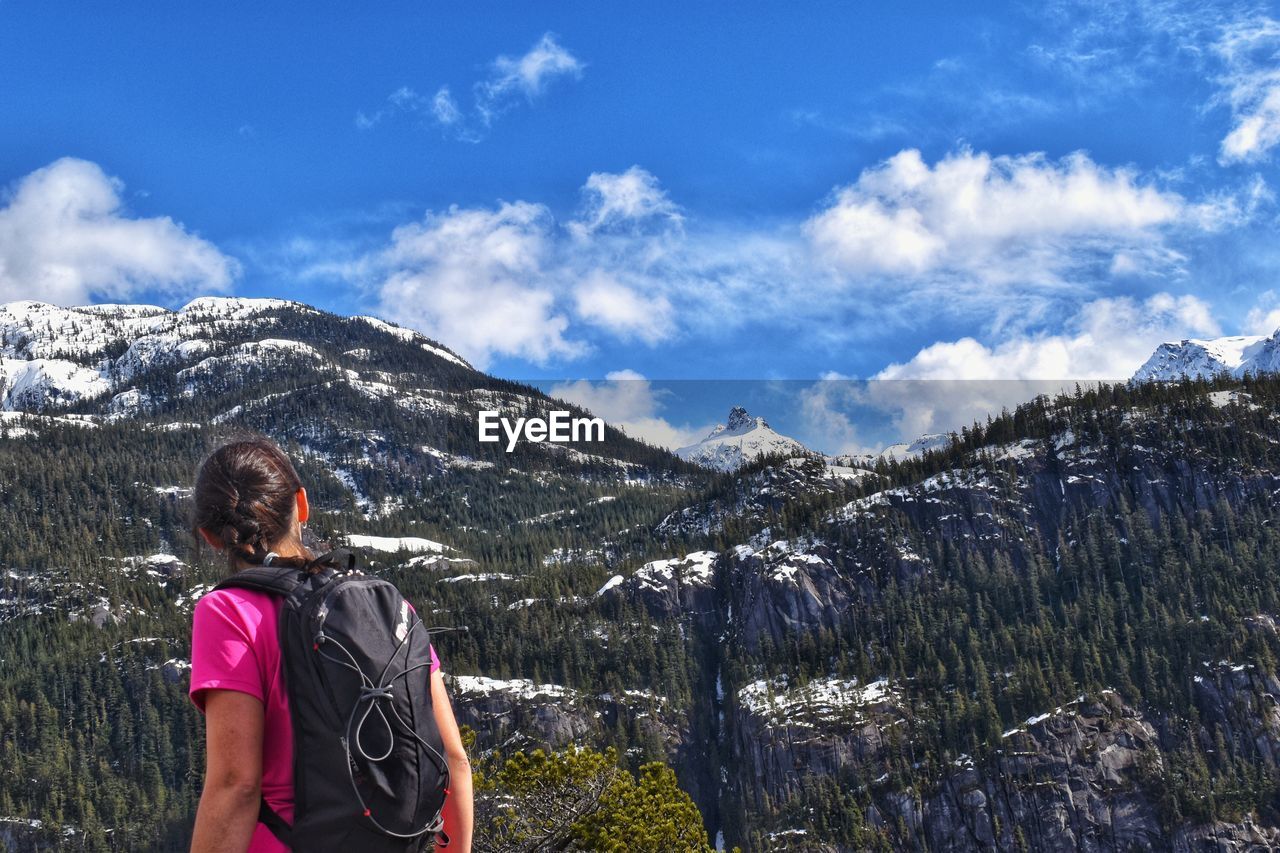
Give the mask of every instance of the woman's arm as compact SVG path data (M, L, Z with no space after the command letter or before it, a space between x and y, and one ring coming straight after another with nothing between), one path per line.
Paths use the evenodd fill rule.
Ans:
M206 732L206 763L205 780L196 818L191 853L245 853L258 823L261 793L264 710L262 702L254 696L233 690L212 689L207 691L205 702Z
M442 738L450 773L450 792L446 800L444 814L444 830L451 841L447 849L450 853L470 853L472 842L473 820L473 800L471 767L464 748L441 672L437 671L431 675L432 698L437 726Z

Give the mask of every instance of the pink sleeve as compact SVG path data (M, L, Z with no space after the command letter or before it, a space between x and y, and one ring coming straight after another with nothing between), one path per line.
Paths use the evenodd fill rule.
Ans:
M429 670L429 673L433 674L442 668L436 651L433 645L429 643L429 647L431 663ZM416 614L416 610L410 602L409 605L410 609Z
M248 624L237 607L233 596L224 591L215 591L205 595L197 602L193 616L191 683L189 693L194 704L203 712L205 692L210 689L227 689L243 692L265 701L261 672L254 646L254 626Z

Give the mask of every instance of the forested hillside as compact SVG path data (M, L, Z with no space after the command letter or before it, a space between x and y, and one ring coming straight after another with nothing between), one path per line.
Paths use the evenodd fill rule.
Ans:
M191 606L222 568L196 549L185 522L190 481L200 457L223 438L250 430L275 436L297 460L316 507L310 535L334 543L353 533L406 540L366 539L371 570L395 580L432 623L470 628L437 640L461 718L476 731L476 753L571 745L612 748L637 785L666 783L646 762L665 761L698 805L710 837L751 850L1193 849L1208 839L1235 850L1280 844L1279 534L1280 380L1269 377L1110 386L1028 402L918 457L834 476L829 460L810 455L765 457L731 473L712 473L610 430L605 443L571 448L523 444L513 455L474 441L474 410L544 411L552 403L531 388L486 377L420 336L287 303L238 301L161 314L123 311L119 322L72 334L66 318L5 331L6 359L64 361L103 378L91 393L58 392L61 373L44 364L0 424L0 842L98 849L179 848L186 840L200 784L202 728L185 695ZM140 351L173 353L130 368ZM64 335L61 349L40 349L47 334ZM145 336L172 335L168 344L137 344ZM125 328L140 317L164 329Z

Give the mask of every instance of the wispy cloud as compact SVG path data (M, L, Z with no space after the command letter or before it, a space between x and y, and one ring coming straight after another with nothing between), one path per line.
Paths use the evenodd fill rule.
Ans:
M1221 79L1225 100L1231 108L1232 124L1230 131L1221 142L1220 157L1225 163L1257 161L1266 156L1280 141L1280 23L1270 17L1262 16L1229 25L1213 48L1222 59L1225 69Z
M472 104L470 110L464 110L448 85L441 85L432 96L427 96L406 85L391 93L378 109L371 111L358 111L355 117L356 128L370 130L398 115L408 116L428 125L433 125L460 140L478 143L498 118L521 103L531 104L544 94L557 79L579 78L586 66L558 42L553 34L547 33L526 53L517 57L499 56L491 63L488 76L472 84Z
M579 78L585 65L558 43L554 35L547 33L526 53L519 57L500 56L493 62L490 78L476 83L474 89L477 114L486 126L497 117L520 101L531 102L543 93L554 80L565 77Z
M107 175L96 163L65 157L18 180L3 198L0 208L0 301L29 298L66 305L105 299L125 299L150 290L179 296L228 289L241 270L238 262L168 217L134 217L125 209L121 196L124 183Z

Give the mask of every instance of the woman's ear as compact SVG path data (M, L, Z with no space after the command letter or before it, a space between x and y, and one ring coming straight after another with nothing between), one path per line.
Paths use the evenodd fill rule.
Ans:
M205 528L198 528L199 533L208 544L216 550L222 550L223 546L222 542Z
M299 523L305 523L309 517L309 504L305 488L300 487L297 491L296 496L297 516Z

